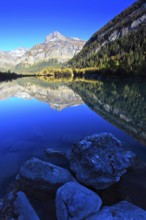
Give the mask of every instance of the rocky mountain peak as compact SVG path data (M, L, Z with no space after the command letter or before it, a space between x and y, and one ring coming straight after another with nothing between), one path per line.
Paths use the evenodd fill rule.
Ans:
M50 33L50 34L46 36L46 43L51 42L49 41L63 40L67 40L67 37L63 36L62 34L57 31L54 31L56 32Z
M34 68L37 71L47 66L54 65L54 61L57 63L55 64L67 62L69 60L75 55L80 52L83 47L85 43L85 41L81 40L78 38L71 38L64 36L60 33L58 31L54 31L56 32L51 33L47 36L46 37L46 41L43 43L38 44L34 46L30 49L23 48L19 48L8 52L0 51L0 69L1 71L5 71L11 69L11 70L19 73L22 72L22 73L29 70ZM34 67L32 66L34 65L36 66Z
M30 49L24 48L18 48L14 50L12 50L8 53L15 58L21 57Z

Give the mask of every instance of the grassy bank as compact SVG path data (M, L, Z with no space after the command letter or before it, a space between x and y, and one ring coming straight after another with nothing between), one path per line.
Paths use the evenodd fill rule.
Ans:
M109 68L102 68L102 69L97 67L83 68L68 68L64 67L60 68L56 68L49 67L35 73L37 75L43 75L45 76L50 75L56 77L70 77L68 76L75 77L79 77L96 78L106 78L121 79L125 78L130 79L146 78L146 75L142 73L145 71L143 69L139 69L139 73L133 71L127 70L123 68L119 67L113 69Z
M132 71L128 71L122 68L117 68L113 69L109 68L110 69L106 68L101 69L97 67L82 68L78 68L58 67L47 67L40 71L32 73L20 74L13 73L9 72L0 72L0 81L12 80L15 79L25 77L29 77L44 76L48 77L52 76L56 78L60 78L64 77L68 78L69 77L73 78L80 77L92 79L114 79L118 80L125 79L146 79L146 75L144 74L143 74L145 67L142 71L140 68L139 73L138 75L137 72Z

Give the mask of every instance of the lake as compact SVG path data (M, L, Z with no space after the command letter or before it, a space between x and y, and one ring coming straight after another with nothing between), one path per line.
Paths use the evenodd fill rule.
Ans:
M45 154L45 149L52 148L63 151L67 151L73 144L86 136L96 133L106 132L110 132L122 141L124 148L134 151L140 159L146 162L146 86L144 82L109 82L80 79L55 79L54 78L24 78L8 82L1 82L0 85L0 169L0 198L2 198L11 186L22 164L27 160L33 157L43 158Z

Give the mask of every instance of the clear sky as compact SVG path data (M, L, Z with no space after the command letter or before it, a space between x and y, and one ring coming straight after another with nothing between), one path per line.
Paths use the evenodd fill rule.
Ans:
M15 49L19 47L25 47L29 48L38 43L44 42L46 35L54 31L58 31L63 34L70 37L78 37L82 39L88 40L92 35L95 32L99 29L110 20L137 0L0 0L0 50L10 50Z

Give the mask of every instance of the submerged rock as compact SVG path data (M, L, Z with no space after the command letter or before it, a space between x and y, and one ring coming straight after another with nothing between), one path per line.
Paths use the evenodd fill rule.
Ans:
M89 217L90 218L86 218L86 220L146 220L146 211L145 211L137 206L134 205L128 202L124 201L122 201L117 204L110 207L104 207L101 211L94 215Z
M0 199L0 213L1 213L3 206L3 201L4 200Z
M18 216L18 219L23 220L39 220L39 217L38 216L31 205L27 198L23 192L18 192L16 196L16 200L14 202L14 207L16 212Z
M79 142L73 145L72 149L68 152L68 157L70 161L70 166L71 170L75 173L77 179L82 183L86 185L94 187L96 189L103 189L108 187L112 184L119 181L121 176L126 172L126 169L132 165L135 157L135 155L133 152L124 150L121 146L121 142L115 138L112 134L108 133L104 133L100 134L96 134L85 138Z
M39 190L41 191L53 193L54 192L61 186L68 182L73 181L74 181L74 179L70 172L65 169L43 161L36 158L32 158L31 160L27 161L24 165L20 170L20 172L16 179L17 179L19 184L22 187L20 188L26 187L24 186L31 188L29 189Z
M145 210L146 210L146 163L140 161L137 157L132 167L129 169L127 171L121 178L117 185L116 183L105 189L102 190L101 189L99 194L103 201L103 204L106 205L106 206L115 204L121 201L125 200L134 204L140 207Z
M74 182L70 182L61 187L57 190L56 199L57 219L60 220L69 220L67 219L74 220L82 220L95 213L100 209L102 202L100 198L97 194L83 186L79 184Z
M127 173L122 176L120 183L118 186L119 187L119 191L121 198L121 200L126 200L133 203L138 206L146 210L146 163L138 160L134 163L134 165Z
M46 156L45 160L46 160L50 163L52 163L58 166L65 168L69 170L70 169L69 165L69 161L66 156L66 153L64 152L58 151L50 148L46 150Z
M53 158L51 157L55 158L54 157L58 158L62 157L62 158L66 157L66 153L56 150L55 150L51 148L50 148L46 150L46 153L49 158Z

